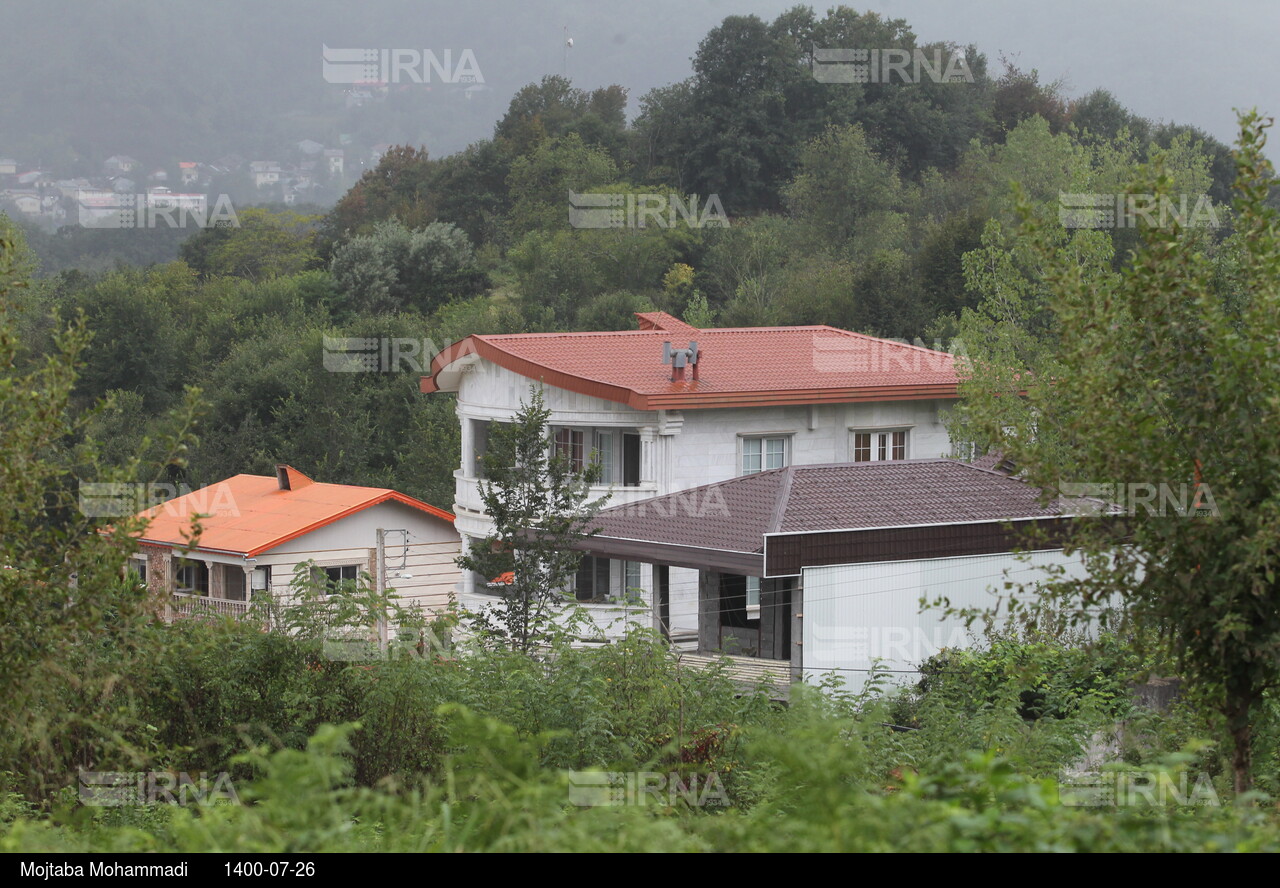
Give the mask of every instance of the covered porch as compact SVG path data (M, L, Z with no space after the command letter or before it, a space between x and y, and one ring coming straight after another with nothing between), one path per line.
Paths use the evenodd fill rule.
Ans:
M735 548L698 547L671 538L680 534L668 526L646 538L634 538L634 526L623 537L602 531L577 543L574 547L595 558L642 564L652 606L652 626L680 650L687 652L686 659L693 665L706 664L725 656L731 657L730 671L745 681L767 677L776 681L799 680L801 672L800 577L764 577L764 552ZM697 571L697 633L683 633L672 627L672 569ZM633 512L635 507L623 506L611 515L609 509L599 514L598 525ZM762 536L754 541L762 547Z
M131 561L130 568L157 598L164 602L162 617L167 622L183 619L209 617L243 618L250 610L254 589L265 588L267 570L233 557L195 551L183 554L167 547L144 546L142 552Z

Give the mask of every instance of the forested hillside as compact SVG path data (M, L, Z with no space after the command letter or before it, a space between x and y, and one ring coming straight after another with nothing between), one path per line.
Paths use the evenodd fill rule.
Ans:
M583 89L556 75L522 88L488 138L443 158L409 144L393 148L324 216L286 209L241 209L237 226L202 230L181 244L181 261L100 271L66 270L39 278L22 296L29 361L50 349L49 312L84 313L93 338L76 396L82 405L114 392L118 409L94 417L95 431L125 453L158 429L186 386L199 386L208 405L187 465L174 479L198 484L287 462L328 481L392 486L448 507L456 458L456 424L448 400L416 391L423 355L469 333L632 328L634 311L658 308L707 326L819 324L954 347L964 314L998 289L980 257L1000 248L1015 221L1013 182L1051 218L1062 192L1116 192L1140 165L1159 158L1180 192L1208 196L1222 221L1215 238L1229 235L1229 149L1190 126L1153 123L1132 115L1105 91L1067 102L1056 85L968 46L918 46L908 24L840 8L823 15L799 7L769 22L751 16L727 18L701 40L689 79L642 95L639 115L629 124L625 83ZM809 53L814 46L887 46L967 58L970 78L957 82L824 83L815 78ZM586 229L570 225L570 191L719 206L729 225L703 225L673 213L670 224ZM379 373L327 373L323 358L324 337L412 337L423 341L419 358ZM46 249L93 235L109 236L139 254L170 233L161 228L102 232L67 228L60 235L35 235ZM1135 231L1113 230L1114 266L1123 266Z

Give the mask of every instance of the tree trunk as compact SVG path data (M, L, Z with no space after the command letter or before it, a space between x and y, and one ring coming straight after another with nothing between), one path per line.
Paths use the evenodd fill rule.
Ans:
M1232 762L1234 792L1238 797L1252 789L1251 763L1251 743L1252 737L1250 714L1255 697L1252 687L1242 687L1238 684L1228 683L1224 713L1227 718L1227 726L1233 739L1234 747Z

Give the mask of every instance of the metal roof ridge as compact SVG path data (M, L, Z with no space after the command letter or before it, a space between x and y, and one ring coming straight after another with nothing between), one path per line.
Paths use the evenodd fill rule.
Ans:
M782 519L785 515L791 492L795 475L795 466L788 466L781 480L781 489L776 493L774 505L765 533L781 530Z

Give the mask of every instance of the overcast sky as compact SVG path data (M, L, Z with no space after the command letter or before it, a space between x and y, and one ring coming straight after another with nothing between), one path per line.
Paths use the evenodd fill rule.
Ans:
M30 161L72 144L82 156L166 149L205 160L227 151L276 153L291 139L332 140L334 126L359 126L354 115L335 124L323 98L346 89L321 78L321 47L471 51L490 92L461 112L378 123L384 130L357 133L368 144L393 141L427 145L437 157L489 136L514 91L551 73L565 73L583 89L618 83L629 90L633 116L645 92L689 77L698 42L728 15L755 14L768 21L797 3L786 0L162 0L0 0L0 150ZM1150 118L1194 125L1229 143L1235 141L1235 107L1257 107L1274 115L1280 72L1280 0L864 0L851 6L906 20L921 40L973 44L989 58L989 72L998 76L1002 53L1048 82L1061 79L1070 98L1104 86L1132 111ZM823 16L829 3L809 3Z
M999 74L999 55L1014 56L1020 68L1039 70L1042 80L1064 79L1069 96L1079 96L1103 86L1133 111L1144 116L1199 126L1225 142L1233 142L1236 130L1234 107L1254 107L1274 115L1280 108L1276 95L1280 87L1280 3L1275 0L902 0L873 0L848 5L907 20L922 41L948 40L965 45L973 42L989 58L992 74ZM546 10L551 42L566 23L575 40L568 66L582 86L616 81L631 86L633 98L648 88L689 75L687 61L680 72L661 71L646 63L646 47L624 28L611 27L612 12L646 5L603 0L584 13L581 3L533 3ZM676 46L664 47L652 57L691 57L701 36L727 15L753 13L768 20L797 3L754 0L683 0L677 13L685 28L667 31ZM812 3L819 14L834 4ZM547 64L564 63L550 52Z

